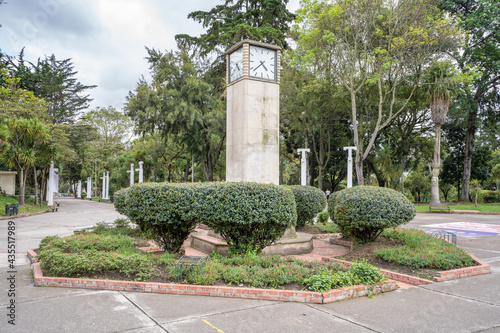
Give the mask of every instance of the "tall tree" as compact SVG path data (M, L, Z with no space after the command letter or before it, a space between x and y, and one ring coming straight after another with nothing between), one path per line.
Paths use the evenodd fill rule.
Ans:
M183 34L176 36L176 41L181 49L192 51L193 55L207 59L207 69L203 78L209 83L220 93L225 89L225 51L234 44L244 39L250 39L275 44L287 48L286 38L290 23L294 20L294 15L285 8L289 0L220 0L223 4L217 5L209 11L198 11L192 12L187 16L202 25L207 31L198 37L194 37Z
M47 111L47 105L43 99L34 96L33 92L20 88L20 79L10 74L6 68L0 70L0 115L3 119L12 118L37 118L43 121L49 119Z
M85 92L96 87L95 85L84 85L77 80L76 76L78 73L75 69L71 59L58 60L52 55L43 59L39 58L36 65L24 60L24 50L22 49L17 59L8 57L8 61L11 69L15 76L20 78L20 86L24 89L31 91L38 97L44 99L47 103L48 112L52 122L57 124L61 123L72 124L77 116L85 109L88 108L89 104L92 99Z
M441 0L440 7L458 19L459 23L465 32L465 47L458 52L451 53L457 62L462 73L468 73L474 70L479 70L480 74L474 81L464 87L459 93L458 97L461 102L461 106L468 115L467 120L467 125L461 197L461 201L469 201L469 182L471 178L472 162L478 114L484 100L492 90L500 86L500 19L500 7L497 0Z
M422 67L431 62L436 54L454 46L456 34L453 24L443 16L427 0L418 0L390 2L366 0L304 0L299 11L299 20L295 31L299 37L299 47L303 49L304 58L312 60L318 52L329 54L332 61L329 67L333 76L337 78L347 91L351 108L351 123L356 151L356 170L358 185L364 185L363 164L381 131L388 127L397 116L406 110L407 105L422 79ZM410 86L406 96L397 95L402 85Z
M225 118L224 105L219 99L219 95L211 85L203 79L203 71L193 63L186 52L169 52L163 53L153 49L148 49L148 59L153 77L153 81L150 85L143 81L139 83L135 93L129 93L126 107L127 113L136 123L136 132L141 133L160 133L165 139L170 135L176 135L187 148L190 154L195 156L203 162L206 180L212 181L214 176L213 172L216 164L224 148L225 138Z
M439 175L441 164L441 127L446 119L451 98L455 95L458 88L458 82L454 68L450 62L438 62L431 67L427 75L427 89L430 100L430 108L433 121L435 125L435 140L432 175L431 182L431 203L435 204L439 203Z
M286 6L289 0L221 0L225 4L217 5L209 11L197 11L189 13L188 17L203 25L207 32L198 37L193 37L186 35L177 35L176 39L181 45L186 43L197 46L203 56L215 50L218 55L223 54L228 47L237 42L244 39L253 39L259 41L275 44L283 47L287 46L286 38L289 28L289 24L294 20L294 14L287 10Z
M7 144L1 147L0 156L2 162L10 168L18 171L19 189L19 201L20 205L24 206L25 200L25 190L29 169L34 166L36 160L37 150L47 137L47 129L37 118L27 119L21 118L19 119L6 119L4 120L9 132L6 140Z

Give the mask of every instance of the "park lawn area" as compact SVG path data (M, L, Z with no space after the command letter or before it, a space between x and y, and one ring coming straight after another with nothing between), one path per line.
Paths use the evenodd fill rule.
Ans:
M500 203L489 203L485 204L485 203L478 204L476 208L474 203L451 203L450 206L451 210L475 210L480 212L495 213L500 213ZM429 203L425 204L415 204L416 211L429 211Z
M47 210L47 206L46 202L42 202L42 206L35 206L35 203L34 198L27 198L25 201L25 206L19 206L19 214L23 213L27 213L40 212ZM5 213L5 205L12 204L18 204L19 202L16 196L0 196L0 216L6 216Z

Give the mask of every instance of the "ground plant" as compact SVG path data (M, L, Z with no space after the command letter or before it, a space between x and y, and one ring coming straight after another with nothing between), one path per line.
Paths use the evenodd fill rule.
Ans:
M108 278L143 281L174 282L209 285L222 284L260 288L286 288L322 291L333 288L361 284L369 285L383 281L384 277L378 269L366 263L357 263L349 268L335 262L309 262L291 257L250 253L228 257L213 254L207 258L201 270L191 273L179 270L176 264L180 256L169 253L144 253L136 248L137 239L125 235L87 232L67 237L50 236L43 239L39 249L39 255L42 270L45 275L63 277ZM325 279L330 279L329 282L320 282Z
M391 229L384 232L385 236L402 241L403 245L396 248L376 251L375 256L386 261L403 265L407 265L413 268L430 268L442 270L454 269L476 265L476 263L467 252L453 244L447 242L441 239L434 238L427 234L423 231L414 229Z

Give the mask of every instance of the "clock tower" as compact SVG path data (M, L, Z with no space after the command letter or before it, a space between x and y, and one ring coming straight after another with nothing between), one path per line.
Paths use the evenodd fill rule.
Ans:
M275 45L248 40L243 40L233 46L226 51L227 63L227 126L226 164L226 181L235 182L241 181L279 184L279 71L281 48Z

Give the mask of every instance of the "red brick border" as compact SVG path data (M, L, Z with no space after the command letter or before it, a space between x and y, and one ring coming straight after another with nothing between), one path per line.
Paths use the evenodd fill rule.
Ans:
M472 276L490 273L490 265L487 264L469 253L469 255L480 265L469 267L438 272L436 277L433 278L433 281L438 282Z
M107 290L130 291L184 295L210 296L267 300L324 304L348 298L352 298L364 296L370 294L378 294L398 289L397 285L394 281L386 282L373 286L358 285L330 291L326 293L319 292L287 290L231 287L178 284L168 283L123 281L92 279L49 277L44 277L40 267L40 263L34 263L33 268L34 282L35 286L42 286L76 288Z
M474 256L468 253L479 265L457 269L437 272L437 276L430 280L420 278L408 275L381 269L381 271L386 278L417 286L430 284L437 282L462 278L477 275L486 274L490 273L490 266ZM352 265L352 262L342 260L334 258L324 257L322 259L326 261L333 261L338 262L346 266Z

